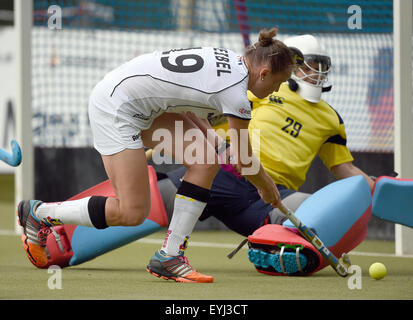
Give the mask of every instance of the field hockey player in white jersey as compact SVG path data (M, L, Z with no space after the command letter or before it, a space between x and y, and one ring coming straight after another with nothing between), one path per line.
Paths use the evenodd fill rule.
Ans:
M209 198L211 185L219 168L217 153L226 149L224 140L217 136L207 140L207 117L212 114L223 114L227 116L229 128L234 130L238 137L245 137L232 152L233 159L240 159L240 144L247 143L248 153L253 155L248 135L241 135L242 129L247 132L252 108L246 94L249 89L256 97L263 98L275 91L289 78L296 62L292 50L276 39L277 28L261 31L258 42L248 48L242 57L229 50L221 48L203 47L156 52L137 57L108 73L94 88L90 97L89 116L96 150L101 154L105 169L117 197L93 196L77 200L52 203L46 203L39 200L26 200L19 203L17 210L19 221L23 229L23 246L31 262L40 267L46 264L45 240L52 225L63 224L81 225L101 229L111 226L134 226L143 223L150 211L150 196L147 163L144 146L153 149L159 144L159 130L167 131L174 137L169 146L164 146L163 151L179 162L184 164L187 169L176 195L173 214L162 248L155 253L146 270L156 276L181 282L213 282L213 277L199 273L189 263L184 254L188 239ZM245 176L258 190L262 199L276 207L280 202L280 196L276 186L256 158L252 157L258 167L255 173ZM188 147L194 148L194 143L203 156L197 155L195 163L186 160L185 152ZM190 129L196 129L200 134L195 141L186 141L181 137ZM240 172L252 164L239 161L233 165ZM215 156L215 162L208 161L207 154Z

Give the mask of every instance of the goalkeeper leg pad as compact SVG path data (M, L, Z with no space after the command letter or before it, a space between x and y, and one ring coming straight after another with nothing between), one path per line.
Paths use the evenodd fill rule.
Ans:
M332 253L337 257L349 252L362 242L366 238L368 222L371 216L371 207L372 197L366 180L361 176L355 176L350 178L339 180L319 190L304 201L295 213L298 218L319 237ZM270 225L256 230L253 235L249 237L250 247L250 259L260 272L277 275L282 274L293 275L315 273L329 264L321 258L314 246L301 237L291 222L287 220L282 224L291 233L282 232ZM281 255L280 243L286 243L283 254L289 253L289 267L283 266L286 272L282 272L280 258L284 262L288 260ZM321 260L313 260L311 254L306 254L305 248L309 249ZM294 257L294 248L301 244L303 248ZM252 248L264 251L264 253L251 251ZM308 245L306 246L298 241L299 237ZM307 258L307 262L301 258L301 254ZM290 235L293 230L296 236ZM268 263L273 261L273 267ZM304 271L300 273L300 267Z
M62 267L77 265L90 260L96 257L153 233L168 225L168 220L167 215L157 183L156 173L153 167L148 166L151 198L151 210L149 215L142 225L130 227L115 226L104 229L98 229L82 226L64 225L53 227L47 238L46 247L46 252L48 259L48 263L42 268L46 268L53 264ZM111 197L115 197L113 188L109 180L107 180L69 199L74 200L89 196L96 195Z
M413 179L401 179L383 176L376 180L373 193L372 208L372 214L377 217L384 220L404 225L409 227L413 227L413 208L412 204L413 192Z
M295 214L307 227L314 231L324 244L336 257L340 257L344 253L348 253L361 243L366 238L368 222L371 216L371 206L372 198L370 189L366 181L363 176L359 175L337 181L330 184L319 190L306 199L297 210ZM295 228L288 219L282 224L286 227ZM317 271L327 266L327 262L324 259Z

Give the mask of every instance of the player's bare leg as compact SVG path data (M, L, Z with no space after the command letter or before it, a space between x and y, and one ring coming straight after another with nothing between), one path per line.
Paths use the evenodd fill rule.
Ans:
M139 149L128 149L116 154L108 156L102 156L104 166L116 194L116 198L107 198L106 205L105 215L106 221L109 226L134 226L143 223L150 211L150 194L148 173L146 156L143 148Z
M178 158L185 152L179 152L185 150L192 142L182 141L183 150L175 150L175 144L171 145L171 150L164 150L168 153L179 160L187 167L187 171L179 188L176 195L173 214L164 243L161 249L154 254L147 268L147 271L159 277L166 279L171 279L180 282L213 282L213 277L201 274L190 265L188 260L184 255L184 251L187 245L188 240L199 217L202 213L209 198L209 189L218 170L218 164L206 164L207 154L215 151L214 147L208 143L205 137L201 134L195 142L204 150L204 158L198 159L197 163L191 164L184 158ZM175 121L182 121L184 131L198 127L189 119L183 115L177 114L166 114L156 119L153 125L153 129L143 132L143 140L146 146L154 147L156 144L150 141L154 130L159 127L168 129L175 136Z

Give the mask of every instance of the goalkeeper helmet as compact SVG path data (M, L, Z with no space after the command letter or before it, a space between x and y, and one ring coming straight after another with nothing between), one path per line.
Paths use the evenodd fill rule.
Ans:
M331 64L331 59L325 52L318 40L313 35L301 35L288 38L283 42L288 46L298 48L304 56L304 63L297 68L289 80L290 88L295 91L304 99L315 104L320 101L322 92L330 91L332 86L324 86L327 82Z

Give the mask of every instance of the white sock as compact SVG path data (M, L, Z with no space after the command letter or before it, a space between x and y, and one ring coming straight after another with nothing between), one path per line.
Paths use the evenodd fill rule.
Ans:
M171 220L165 240L161 249L168 255L175 256L182 254L186 247L186 242L189 238L198 219L206 206L206 203L191 198L183 195L177 194L175 199L173 215Z
M44 203L38 206L35 212L35 216L47 224L55 225L66 224L80 225L90 227L94 227L91 221L88 210L88 202L91 197L88 197L77 200L74 200L61 202L49 203Z

